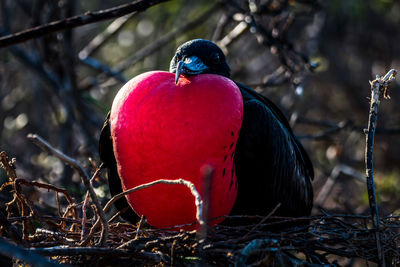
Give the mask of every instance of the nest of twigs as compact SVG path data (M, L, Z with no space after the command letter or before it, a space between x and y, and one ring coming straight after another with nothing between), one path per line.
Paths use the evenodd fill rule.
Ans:
M324 214L305 218L251 217L258 222L250 225L234 226L220 225L202 232L190 231L173 231L154 229L147 225L143 219L137 226L120 221L118 212L108 220L108 231L105 236L101 226L99 213L94 206L93 218L86 218L86 206L89 202L75 203L66 190L61 189L53 185L17 178L13 162L9 160L3 151L1 157L2 166L8 174L11 180L0 187L1 192L8 188L13 197L11 201L5 204L5 213L0 211L1 236L0 253L14 259L14 263L23 262L34 265L51 266L58 263L85 266L97 266L148 265L189 266L193 265L242 266L248 265L255 266L340 265L344 259L358 259L373 262L378 262L377 253L376 232L372 227L371 216L353 215L338 215ZM396 265L400 264L399 237L400 216L381 218L381 245L385 254L386 263ZM24 187L32 187L42 190L54 191L58 207L58 214L51 214L38 208L29 198ZM269 231L284 223L298 226L279 230Z

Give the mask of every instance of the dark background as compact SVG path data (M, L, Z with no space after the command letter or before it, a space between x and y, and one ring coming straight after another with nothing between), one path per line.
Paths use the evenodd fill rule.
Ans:
M122 19L104 21L49 35L12 46L0 49L0 149L17 159L17 172L20 177L48 182L66 188L76 199L81 199L85 191L77 174L57 159L41 151L25 137L29 133L37 133L65 153L77 159L91 171L98 162L97 141L104 118L118 89L128 80L136 75L149 70L168 70L170 60L177 46L190 39L201 38L213 40L225 50L234 80L248 85L268 97L281 107L313 160L316 174L314 185L316 197L330 176L336 179L327 197L318 199L314 213L320 213L320 207L333 213L368 213L366 186L361 180L365 177L364 159L365 137L363 130L367 125L370 90L369 80L373 80L376 74L383 75L391 68L400 69L399 46L400 1L380 0L339 0L327 1L301 0L225 1L187 1L163 3L125 19L123 24L115 27ZM400 160L399 87L397 81L390 89L391 100L381 102L374 155L377 195L382 214L399 213L400 194L399 165ZM0 33L4 35L72 16L120 5L127 1L97 0L80 1L72 0L1 0ZM108 188L100 182L95 185L100 198L108 197ZM55 208L54 198L48 199L44 193L35 199ZM108 35L100 45L93 45L100 36ZM1 169L0 178L6 182L7 175ZM97 48L90 53L84 53L93 47Z

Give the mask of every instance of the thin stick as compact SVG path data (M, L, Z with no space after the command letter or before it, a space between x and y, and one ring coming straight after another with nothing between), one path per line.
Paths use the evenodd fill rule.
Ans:
M87 192L83 203L82 206L82 225L81 238L82 240L85 236L86 232L87 214L87 205L89 201L89 192Z
M120 193L116 195L108 201L104 208L104 213L108 210L114 202L128 194L143 189L159 184L179 185L177 184L185 185L190 191L195 198L196 212L196 218L200 226L200 227L204 227L205 223L203 211L203 202L200 195L196 189L193 183L190 182L183 179L170 180L166 179L162 179L140 185Z
M130 209L130 206L128 206L124 208L116 213L109 219L108 223L110 224L114 222L120 215L124 213L129 209Z
M39 136L35 134L28 134L27 138L32 141L42 149L47 152L52 154L72 167L78 172L94 203L98 212L102 226L103 227L100 241L98 245L102 246L107 239L109 229L108 222L99 201L97 196L90 182L90 178L86 170L74 159L64 154L60 151L54 148L47 142Z
M10 161L9 160L7 155L5 151L1 151L3 152L0 152L0 163L3 168L8 174L10 177L10 178L12 181L16 179L17 177L16 170L15 172L15 167L14 167L12 162Z
M18 244L22 245L23 246L27 246L27 244L21 237L18 232L18 231L14 225L10 223L10 222L4 213L0 209L0 224L8 234L11 239Z
M380 221L377 203L376 202L375 188L373 174L373 156L374 138L377 121L378 110L382 96L388 99L387 90L388 86L394 79L397 72L396 70L392 69L382 78L378 76L374 81L370 82L371 86L371 98L369 115L368 126L366 133L366 140L365 157L367 181L367 186L369 202L373 225L376 231L375 234L378 256L378 265L384 267L385 265L384 249L381 244L382 237L380 231Z
M56 262L52 261L50 261L46 258L37 254L37 253L32 251L28 249L21 248L17 246L7 242L2 238L0 238L0 254L9 257L18 259L33 266L47 267L62 266ZM69 265L61 265L64 266L71 266Z
M125 16L117 18L113 22L109 24L105 30L99 34L86 45L79 53L79 59L83 60L84 59L90 56L101 47L112 37L119 32L134 14L130 14Z
M144 224L146 221L145 217L142 215L138 224L137 230L136 232L135 239L138 239L141 232L142 232L141 229Z
M246 238L261 225L275 213L281 205L281 203L278 203L273 210L258 223L247 233L246 233L244 237L243 235L242 241L243 240Z
M171 180L161 179L152 182L140 185L118 194L113 197L108 201L103 210L105 214L114 202L128 194L143 189L153 186L157 184L180 184L184 185L189 188L192 194L195 198L196 212L196 218L200 226L200 228L204 227L205 223L203 209L203 202L200 195L196 189L193 183L182 179ZM90 231L86 238L78 245L85 246L94 234L96 229L100 223L99 218L93 226Z
M337 164L332 170L330 175L323 186L319 193L314 202L314 205L317 206L322 207L330 194L336 183L338 177L342 174L344 174L353 178L363 183L367 182L366 181L365 177L362 173L355 169L347 165L343 164Z
M83 239L85 235L86 231L86 227L87 217L87 206L89 199L90 194L89 191L86 194L84 201L82 205L82 224L81 239ZM98 175L101 169L101 167L98 167L92 176L92 178L90 179L90 183L92 186L93 181Z
M213 167L209 165L206 165L201 167L201 174L203 178L203 205L203 210L204 218L203 218L205 222L208 222L208 214L210 199L210 189L212 181L215 171ZM204 243L207 237L207 233L208 229L207 224L204 224L203 226L199 228L197 234L197 238L199 243Z
M150 261L159 263L162 262L169 262L169 257L161 253L144 252L135 252L124 250L111 248L97 247L84 247L86 248L78 247L64 247L66 248L58 247L54 247L52 248L32 248L26 251L37 254L48 256L60 256L89 255L99 255L97 256L107 255L116 257L119 256L128 256L135 257L144 261L142 262Z
M16 179L15 183L17 187L18 186L21 184L22 184L26 186L37 187L55 191L57 195L57 193L62 193L67 201L68 201L69 205L73 207L74 203L73 200L66 189L59 188L53 185L39 182L35 181L29 181L24 179L18 178L20 179ZM78 219L78 215L76 209L77 208L73 208L73 215L74 219Z
M208 19L212 16L212 14L218 10L218 4L212 4L209 8L192 20L175 29L172 30L159 38L156 41L152 42L138 51L134 54L118 64L113 68L116 72L117 71L121 72L132 66L144 58L152 54L158 50L163 47L171 41L176 40L176 38L188 31L193 31L193 29L204 23Z
M148 8L155 5L170 0L141 0L108 9L93 12L89 11L83 14L45 24L16 33L4 36L0 38L0 47L4 47L29 40L35 38L41 37L48 34L60 31L74 28L80 26L101 21L119 17L132 13L137 13L145 11Z

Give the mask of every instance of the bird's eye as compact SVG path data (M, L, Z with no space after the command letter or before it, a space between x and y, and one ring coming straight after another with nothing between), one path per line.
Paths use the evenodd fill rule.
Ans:
M175 61L178 62L182 59L182 54L179 52L178 51L175 55Z
M218 64L220 62L220 58L218 54L219 53L217 53L213 55L211 61L213 64Z

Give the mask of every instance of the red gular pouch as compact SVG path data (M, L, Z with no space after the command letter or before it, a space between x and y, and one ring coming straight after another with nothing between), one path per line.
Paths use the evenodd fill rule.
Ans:
M234 204L237 194L237 182L233 159L243 117L243 100L239 89L234 82L223 76L211 74L203 74L185 77L181 76L176 85L175 74L161 71L155 71L142 74L132 79L120 89L113 103L110 117L111 133L118 171L124 191L139 185L161 179L182 179L192 182L202 197L208 192L208 219L228 215ZM167 228L196 222L196 209L194 197L185 185L175 185L159 184L127 195L127 202L139 216L144 215L151 226L158 228ZM201 168L205 165L211 165L214 169L213 176L209 184L209 190L205 190ZM176 228L190 230L198 228L198 224ZM220 223L223 219L209 221L211 226Z

